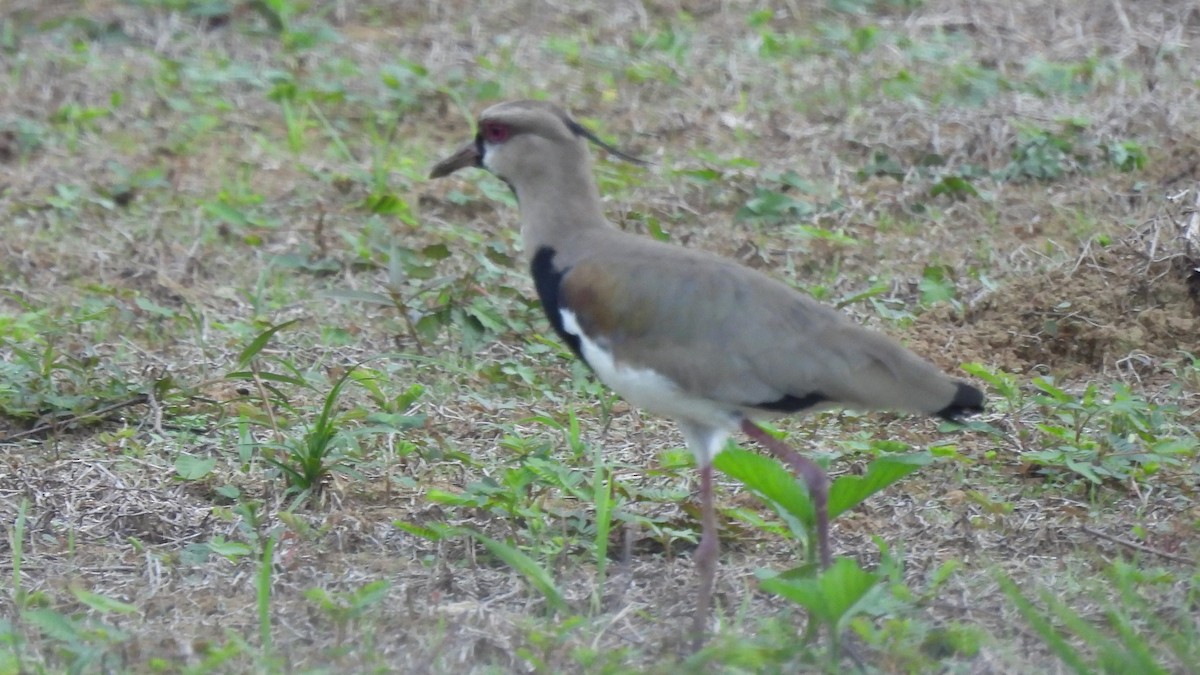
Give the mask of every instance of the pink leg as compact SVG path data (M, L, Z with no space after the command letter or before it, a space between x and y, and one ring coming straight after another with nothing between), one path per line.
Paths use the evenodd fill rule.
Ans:
M743 420L741 424L742 431L765 448L777 458L791 467L793 471L805 481L814 505L818 551L822 568L828 568L831 563L828 529L828 478L825 472L820 466L769 434L750 420Z
M713 492L714 469L711 463L702 467L700 471L701 482L700 491L702 518L702 534L700 542L693 556L699 576L700 584L697 612L694 619L693 634L698 648L705 633L710 606L719 547Z

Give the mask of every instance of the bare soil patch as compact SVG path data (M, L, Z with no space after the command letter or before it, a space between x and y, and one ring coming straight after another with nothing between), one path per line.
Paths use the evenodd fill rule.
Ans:
M1138 376L1158 375L1160 365L1200 349L1200 298L1197 267L1200 255L1187 230L1194 216L1174 210L1174 216L1164 213L1133 232L1103 245L1092 239L1084 243L1073 262L1064 262L1052 269L1009 280L1002 288L984 294L958 315L947 309L931 312L918 319L916 331L931 348L941 349L949 362L975 362L995 364L1012 372L1043 372L1073 378L1122 373Z

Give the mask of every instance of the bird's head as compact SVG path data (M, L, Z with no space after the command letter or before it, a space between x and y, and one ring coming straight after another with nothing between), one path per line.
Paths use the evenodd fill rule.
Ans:
M554 104L541 101L522 100L502 103L489 107L479 116L476 136L451 156L438 163L431 171L431 178L440 178L463 168L474 166L486 169L506 182L520 193L520 185L545 180L590 166L586 143L591 142L622 159L639 164L645 163L608 145Z

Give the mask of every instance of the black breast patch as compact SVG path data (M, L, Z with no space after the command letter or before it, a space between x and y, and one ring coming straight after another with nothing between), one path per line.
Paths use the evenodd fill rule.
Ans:
M580 359L585 361L581 352L580 338L565 331L561 314L561 301L560 294L563 279L569 269L558 270L554 264L555 250L549 247L541 247L536 251L531 263L531 271L537 292L545 314L558 336L563 340Z

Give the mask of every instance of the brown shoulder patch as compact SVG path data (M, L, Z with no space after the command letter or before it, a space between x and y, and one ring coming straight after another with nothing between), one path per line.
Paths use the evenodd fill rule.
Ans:
M585 262L572 268L563 281L561 298L563 306L574 312L582 330L590 336L601 336L608 337L620 331L620 313L622 285L621 280L597 264Z

